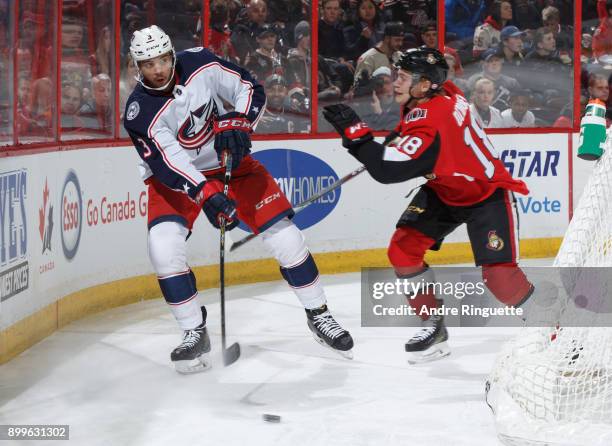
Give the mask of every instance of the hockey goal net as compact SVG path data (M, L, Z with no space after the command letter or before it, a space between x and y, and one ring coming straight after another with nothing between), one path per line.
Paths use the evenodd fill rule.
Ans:
M506 445L521 446L533 445L594 446L612 446L612 327L564 327L562 322L559 328L524 328L517 337L506 344L497 359L487 383L487 401L493 411L499 439ZM581 267L608 267L612 266L612 143L608 134L605 153L595 164L554 263L558 267L571 267L571 275L580 274ZM565 299L564 306L575 305L571 299ZM606 292L606 299L612 299L612 292ZM586 268L581 271L596 271L592 268Z

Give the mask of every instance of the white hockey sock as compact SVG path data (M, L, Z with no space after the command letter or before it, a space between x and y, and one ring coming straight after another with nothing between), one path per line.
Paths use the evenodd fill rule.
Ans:
M177 321L179 327L183 330L193 329L202 323L202 314L197 297L197 290L194 276L186 261L186 237L188 232L185 227L175 222L162 222L152 227L149 231L149 254L151 262L158 277L158 281L163 295Z
M280 266L281 273L305 308L309 309L318 308L326 303L326 296L319 279L319 273L315 262L307 247L302 233L289 219L285 218L272 226L262 233L262 237L264 244L268 250L277 260Z

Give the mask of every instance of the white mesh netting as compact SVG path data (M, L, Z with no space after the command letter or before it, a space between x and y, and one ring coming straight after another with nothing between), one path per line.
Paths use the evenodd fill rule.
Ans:
M612 328L606 327L588 328L563 326L563 317L558 328L524 328L517 337L506 344L497 359L489 378L487 400L493 411L499 438L506 445L612 446ZM604 155L596 163L565 236L554 266L564 267L612 267L612 144L608 138ZM563 271L573 283L592 281L593 272L606 270L589 268L585 274L578 268ZM601 298L611 301L612 295L604 284ZM574 300L565 300L566 309L575 308Z

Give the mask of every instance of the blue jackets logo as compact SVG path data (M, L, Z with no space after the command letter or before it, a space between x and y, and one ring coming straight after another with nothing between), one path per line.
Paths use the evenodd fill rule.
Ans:
M78 250L83 222L83 207L81 189L76 173L71 169L68 173L63 186L61 200L61 238L63 250L66 259L71 260L74 258Z
M0 173L0 301L3 301L27 289L29 285L29 264L27 258L27 221L26 210L27 188L27 170L17 170L9 172Z
M294 206L325 189L338 180L338 176L332 168L324 161L310 154L298 150L280 149L270 149L256 152L253 157L264 164L290 202ZM332 212L339 201L342 188L337 188L319 199L299 213L293 218L293 222L301 229L305 229L321 221ZM257 204L262 206L279 198L273 195L269 197L262 197L262 202ZM242 223L241 229L248 230Z

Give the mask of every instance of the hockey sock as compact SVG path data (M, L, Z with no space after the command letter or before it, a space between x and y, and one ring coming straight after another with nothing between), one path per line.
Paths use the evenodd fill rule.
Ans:
M326 303L326 297L322 286L319 280L319 273L315 262L306 245L302 232L288 219L283 219L262 233L263 241L267 248L279 263L281 273L306 310L320 307Z
M156 273L162 293L181 329L186 330L193 329L202 323L202 314L197 298L197 292L195 277L187 264L186 247L186 238L189 232L185 226L173 221L163 221L150 228L148 242L150 259Z
M482 265L482 277L487 287L500 302L506 305L517 307L521 305L530 297L533 290L533 286L529 281L519 266L515 263L497 263L499 264Z
M158 276L158 281L163 295L178 323L181 329L186 330L192 329L198 326L202 323L202 313L197 300L197 290L195 282L195 277L192 271L188 270L183 272L166 276Z

